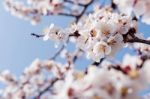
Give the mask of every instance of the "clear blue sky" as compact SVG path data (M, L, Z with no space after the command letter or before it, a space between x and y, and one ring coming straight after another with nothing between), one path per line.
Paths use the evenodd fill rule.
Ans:
M29 35L33 32L37 33L41 33L42 29L46 26L50 26L48 25L52 22L56 24L57 25L65 27L69 21L70 20L69 18L58 16L60 17L51 17L51 16L43 18L42 22L38 25L36 26L32 26L30 23L30 22L22 20L10 15L9 13L5 11L1 2L0 3L0 71L5 69L9 69L12 72L17 75L21 73L24 69L27 66L36 58L43 59L41 60L50 58L54 53L56 49L54 49L54 45L51 41L45 42L41 39L37 39ZM139 31L145 33L145 37L150 36L150 26L145 25L140 23L139 26L140 27ZM120 52L121 54L117 55L117 58L121 59L122 56L122 53L125 53L129 51L130 50L124 49ZM82 66L83 66L88 63L82 59L82 64L79 65ZM79 61L76 63L79 64Z
M54 44L51 42L45 42L41 39L37 39L31 36L30 33L34 32L37 33L41 33L43 29L45 26L49 26L50 23L53 22L57 25L65 26L68 21L70 20L66 19L63 22L60 17L46 17L40 24L36 26L32 26L30 23L30 22L22 20L10 15L8 12L6 12L0 0L0 70L9 69L14 73L17 74L22 72L26 65L27 67L35 58L46 59L50 58L50 57L54 52L54 48L53 50Z

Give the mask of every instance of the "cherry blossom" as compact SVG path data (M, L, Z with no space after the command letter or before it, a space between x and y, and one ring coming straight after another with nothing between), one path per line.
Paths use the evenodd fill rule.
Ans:
M129 32L134 35L139 33L136 33L137 29L137 22L134 20L133 20L127 16L122 14L119 14L112 12L111 8L102 8L104 9L99 9L94 12L93 14L89 14L89 15L78 23L77 24L73 24L70 28L63 29L63 30L53 26L53 24L50 26L48 30L46 36L45 34L44 39L46 38L55 39L55 41L59 40L62 41L62 39L66 39L74 34L75 37L76 35L76 42L75 42L77 46L78 47L83 50L87 53L87 57L95 61L99 62L101 58L104 58L105 56L109 56L113 55L120 49L124 46L126 42L125 39L131 39L133 38L129 36L125 37L126 34L127 36ZM69 35L65 37L64 35L65 35ZM54 36L55 34L56 36L56 37Z
M83 1L77 0L27 0L27 4L26 6L25 1L13 0L5 0L4 3L6 9L13 15L23 19L31 21L32 24L35 25L41 21L41 16L54 15L64 15L69 16L78 17L79 12L80 14L80 9L78 9L86 5L92 1L93 0L81 0ZM66 6L72 6L73 4L74 8L73 10L71 7L71 9Z
M131 16L133 12L134 14L137 18L140 18L141 16L141 21L147 24L150 24L150 14L148 13L149 11L150 5L150 1L148 0L120 0L122 1L118 0L114 0L112 1L116 4L120 11L130 16L130 14Z
M144 89L150 82L148 78L146 77L149 77L149 72L147 68L149 68L149 63L150 59L148 58L145 60L141 60L143 59L139 57L141 56L136 56L126 55L124 59L123 58L123 63L121 64L116 65L110 62L109 64L104 64L105 62L102 65L103 68L95 67L97 66L93 65L88 66L87 72L83 71L79 71L74 68L67 69L65 65L66 64L61 64L51 60L47 61L40 61L36 60L27 68L33 73L24 73L22 74L20 79L16 80L17 84L13 85L11 83L15 81L13 80L8 80L8 86L1 92L4 94L0 95L5 99L12 97L14 97L12 99L16 98L19 99L24 97L28 98L35 97L43 97L44 93L41 93L43 91L49 91L49 93L47 93L50 97L47 99L58 99L60 98L65 99L74 98L85 99L83 98L91 99L95 98L114 99L127 99L134 98L138 99L140 98L137 94L140 90ZM49 73L51 73L50 77L46 78L42 73L44 69L45 70ZM8 75L8 71L4 71L6 72L1 73L1 77L5 78L9 78L8 77L3 75ZM34 68L30 68L33 67L37 68L37 66L40 66L39 72L34 72ZM59 75L59 76L52 75L54 74L52 73ZM137 67L141 65L142 66L141 68ZM24 79L28 79L25 82ZM39 92L41 96L37 95L39 94ZM128 58L129 62L126 58ZM18 94L13 94L16 93Z
M149 70L150 62L150 38L146 39L140 35L138 23L141 20L149 25L149 15L148 11L149 7L149 0L113 0L110 4L106 5L100 4L96 1L97 5L92 11L88 12L88 7L95 3L96 0L27 0L27 4L25 1L13 0L4 0L4 4L7 10L13 15L23 19L28 20L33 24L36 24L40 22L42 16L57 15L62 15L75 18L67 27L63 28L52 23L42 31L43 34L30 33L34 36L38 38L42 37L44 41L53 41L63 46L50 58L45 60L35 59L27 68L26 66L24 70L20 76L16 76L12 74L9 70L0 71L0 82L4 84L3 88L0 91L0 99L141 99L139 93L148 87L150 83L150 74ZM128 53L123 55L122 61L118 61L115 57L119 50L123 49L125 47L130 47L135 50L134 56ZM79 65L75 63L79 61L82 66L84 66L80 59L81 57L90 62L85 69L79 70L76 67ZM76 48L71 51L67 49L70 44ZM64 58L65 62L63 63L58 61L57 58Z

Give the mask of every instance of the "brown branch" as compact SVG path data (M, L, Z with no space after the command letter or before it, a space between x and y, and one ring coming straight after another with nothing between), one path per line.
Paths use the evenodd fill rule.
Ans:
M135 37L131 39L126 40L128 41L126 42L133 43L137 42L138 43L142 43L150 45L150 41L148 40L141 39L137 37Z
M58 13L58 15L68 16L73 17L77 18L76 19L75 23L76 22L77 23L81 17L82 17L86 10L94 1L95 0L91 0L89 3L85 4L80 4L80 3L77 5L84 7L80 14L76 15L69 13ZM64 0L67 2L74 4L74 2L69 0Z
M34 34L36 33L31 33L31 36L33 36L37 38L45 37L43 36L45 35Z
M40 92L39 92L38 96L37 96L34 98L32 99L40 99L40 98L42 95L43 94L48 91L51 89L49 88L53 88L52 87L55 83L56 82L60 79L56 78L54 78L51 82L48 87L47 87L43 90Z
M99 62L93 62L92 65L94 65L98 67L99 65L100 67L100 64L107 58L103 57L105 58L101 58Z
M83 15L87 9L94 1L95 0L91 0L89 3L84 6L84 8L81 13L77 16L76 17L76 24L78 22Z
M150 41L149 40L145 40L137 37L135 36L136 32L136 29L134 28L130 28L127 33L123 35L123 39L125 43L142 43L150 45Z
M72 17L76 17L78 16L73 14L67 13L59 13L58 15L67 16Z
M122 68L122 65L121 67L122 64L117 64L115 65L111 65L110 64L109 69L114 69L123 73L123 74L127 74L128 70L132 69L131 68L127 66L128 67ZM150 57L146 55L142 56L144 55L140 56L141 61L142 60L141 64L137 64L136 67L137 70L141 69L142 68L143 68L145 62L149 59L150 59Z
M50 58L50 60L54 60L58 57L56 56L60 56L59 55L63 50L65 47L64 43L61 48Z
M77 4L75 2L74 2L70 0L63 0L66 2L71 4ZM81 6L85 6L85 4L79 3L78 2L77 5Z
M113 10L117 9L117 5L112 1L114 0L111 0L111 8L115 9Z
M64 50L65 46L65 44L69 42L69 38L68 36L67 40L62 46L54 55L54 56L50 58L50 60L54 60L58 57L56 56L59 56L60 53Z

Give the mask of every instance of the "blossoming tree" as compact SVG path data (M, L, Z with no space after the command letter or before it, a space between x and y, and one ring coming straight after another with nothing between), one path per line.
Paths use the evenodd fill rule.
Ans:
M62 28L53 24L52 24L47 28L44 29L43 34L38 34L32 33L31 35L44 40L53 40L58 44L62 43L62 46L58 52L52 57L44 61L37 59L28 67L23 71L19 78L12 75L9 71L0 71L0 81L6 84L6 87L0 91L0 99L140 99L138 93L149 86L150 82L150 72L149 68L150 64L150 38L144 38L138 31L138 22L142 22L146 24L150 24L150 15L149 11L150 5L150 0L113 0L108 3L110 4L105 4L105 0L103 4L99 4L99 0L27 0L27 2L19 0L4 0L4 4L7 10L13 15L18 17L29 21L33 24L38 24L41 20L41 16L58 15L63 16L70 17L74 18L67 28ZM122 62L116 62L114 56L119 50L125 47L131 47L138 52L134 55L125 54ZM77 70L75 64L79 57L84 56L89 60L93 62L87 66L86 70ZM65 49L71 41L77 48L71 53ZM65 58L67 63L63 64L55 60L58 56L63 56L64 60ZM93 5L93 11L86 10Z

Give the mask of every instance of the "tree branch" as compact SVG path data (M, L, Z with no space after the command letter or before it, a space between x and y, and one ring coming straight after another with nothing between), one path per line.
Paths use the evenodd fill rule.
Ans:
M91 0L89 3L84 6L84 8L81 13L77 16L76 17L76 24L78 22L83 15L87 9L94 1L95 0Z
M46 91L50 91L49 90L54 84L56 82L60 79L57 78L54 78L51 82L49 86L47 87L42 91L38 94L39 95L32 99L40 99L40 98L44 92L45 94Z
M101 58L99 62L93 62L92 65L94 65L98 67L106 58L104 57L105 58Z
M138 43L142 43L150 45L150 41L148 40L146 40L136 37L135 33L136 35L136 29L134 28L130 28L127 33L123 35L123 39L125 43L128 42L129 43L133 43L137 42Z
M64 1L69 3L72 4L76 4L76 3L70 0L64 0ZM77 5L81 6L85 6L85 4L77 3Z
M59 57L59 55L63 50L65 47L64 43L61 48L54 54L55 55L51 57L50 60L55 60L58 55Z
M61 13L57 14L60 15L72 17L76 17L77 15L66 13Z
M150 41L138 38L139 37L136 37L132 39L128 39L127 42L132 43L136 43L134 42L141 43L142 43L150 45Z
M31 36L33 36L37 38L45 37L43 36L45 35L34 34L36 33L31 33Z

